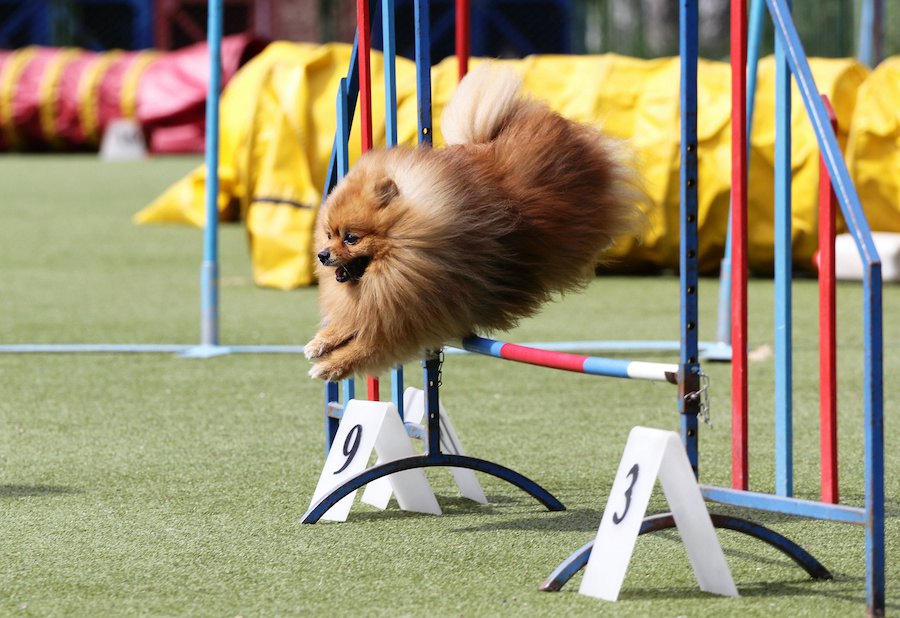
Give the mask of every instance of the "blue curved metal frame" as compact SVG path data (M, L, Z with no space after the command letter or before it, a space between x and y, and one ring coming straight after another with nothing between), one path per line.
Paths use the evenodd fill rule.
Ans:
M770 545L790 557L814 579L825 580L833 579L832 573L810 554L788 538L766 527L742 518L717 514L710 514L714 527L730 530L749 535ZM587 564L594 546L594 539L571 554L540 586L540 591L557 592L581 569ZM671 512L645 517L637 534L641 535L675 527L676 523Z
M333 489L309 509L301 519L301 523L314 524L332 507L343 498L374 480L399 472L416 468L441 467L465 468L493 475L518 487L533 497L551 511L565 510L563 503L533 480L511 469L491 461L463 455L443 453L440 449L440 407L439 403L440 357L432 354L423 361L423 373L426 386L426 415L427 423L424 428L419 425L405 424L408 434L425 442L426 452L422 455L398 459L368 468ZM326 418L325 436L326 454L334 438L341 413L333 409L339 395L338 383L330 382L326 384L325 400ZM352 380L345 382L344 396L348 400L353 397Z
M494 462L467 456L448 454L438 452L395 460L368 468L333 490L313 505L301 519L301 523L315 523L332 507L343 498L374 480L399 472L416 468L439 467L439 466L465 468L489 474L513 484L532 496L551 511L563 511L565 507L559 500L538 484L521 474Z

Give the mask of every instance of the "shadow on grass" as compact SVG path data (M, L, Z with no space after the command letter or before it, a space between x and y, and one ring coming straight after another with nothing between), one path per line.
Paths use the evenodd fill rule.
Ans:
M586 532L596 533L602 513L598 510L585 508L553 512L542 511L532 516L510 520L496 521L475 526L455 529L459 532L473 532L507 530L521 530L567 532ZM586 537L585 542L590 539Z
M843 491L840 496L840 500L842 504L847 504L862 507L865 503L865 495L860 492L855 492ZM887 496L885 498L885 515L887 518L900 517L900 501Z
M864 604L866 596L862 590L864 583L863 577L842 575L832 581L826 582L815 582L811 580L805 580L785 582L765 582L739 583L738 588L740 595L750 598L755 597L769 597L773 596L784 597L800 596L815 597ZM886 603L886 609L900 609L900 603ZM848 590L851 586L858 592L854 593ZM833 590L825 589L834 586Z
M447 496L436 494L437 499L442 512L442 516L457 516L491 514L495 515L504 513L508 508L526 506L530 503L535 505L535 508L544 509L540 504L526 496L520 499L505 497L489 497L489 504L481 504L470 499L457 496ZM360 511L351 516L359 520L416 517L432 517L432 515L400 510L397 504L396 499L392 498L386 510L381 510L360 503L360 509L369 509Z
M66 487L49 485L25 485L8 484L4 485L0 485L0 499L7 498L39 497L46 496L70 494L81 493L78 490Z
M824 590L821 585L814 585L813 580L800 580L776 582L764 581L748 583L736 582L740 596L748 598L793 597L817 597L856 603L865 603L864 595L860 594L851 594L842 588L837 590ZM633 590L623 590L619 598L621 600L631 600L635 601L708 599L716 596L692 587L675 587L671 588ZM853 585L858 586L860 582L854 580ZM897 604L888 604L888 607L897 607ZM827 586L834 586L830 581ZM857 580L861 578L852 578Z

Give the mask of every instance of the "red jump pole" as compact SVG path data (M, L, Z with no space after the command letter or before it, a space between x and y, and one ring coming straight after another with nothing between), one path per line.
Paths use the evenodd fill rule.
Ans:
M748 378L747 373L747 275L748 271L747 248L747 145L746 134L747 112L746 106L747 24L747 13L746 0L732 0L730 16L731 37L732 113L731 131L732 139L731 200L732 226L732 293L731 297L732 381L732 488L748 490L748 430L747 407Z
M358 48L359 94L360 106L361 140L362 152L366 152L372 148L373 142L372 132L371 79L371 63L370 59L371 43L371 27L369 9L369 0L357 0Z
M456 0L456 51L458 66L458 77L460 81L468 72L470 53L470 4L469 0Z
M836 348L835 232L836 198L824 160L820 156L818 261L819 301L819 317L820 411L821 493L823 502L836 504L839 499L838 488ZM828 113L833 130L837 133L837 119L827 96L822 95L823 102Z
M358 48L359 92L361 137L361 152L365 153L373 148L373 142L371 92L371 64L370 60L371 42L371 27L369 9L369 0L357 0ZM367 396L369 400L379 400L380 396L378 378L373 376L367 376Z

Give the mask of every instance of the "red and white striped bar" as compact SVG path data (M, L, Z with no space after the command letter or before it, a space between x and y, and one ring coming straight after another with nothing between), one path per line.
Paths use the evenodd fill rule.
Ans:
M677 385L678 364L623 360L566 353L529 347L475 336L471 336L450 345L470 352L533 365L593 375L621 378L668 382Z

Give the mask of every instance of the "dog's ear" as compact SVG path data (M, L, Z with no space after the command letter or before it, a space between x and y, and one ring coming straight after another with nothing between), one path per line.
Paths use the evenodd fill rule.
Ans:
M375 189L375 204L377 208L382 208L388 205L395 197L399 195L399 190L395 182L390 177L377 182Z

